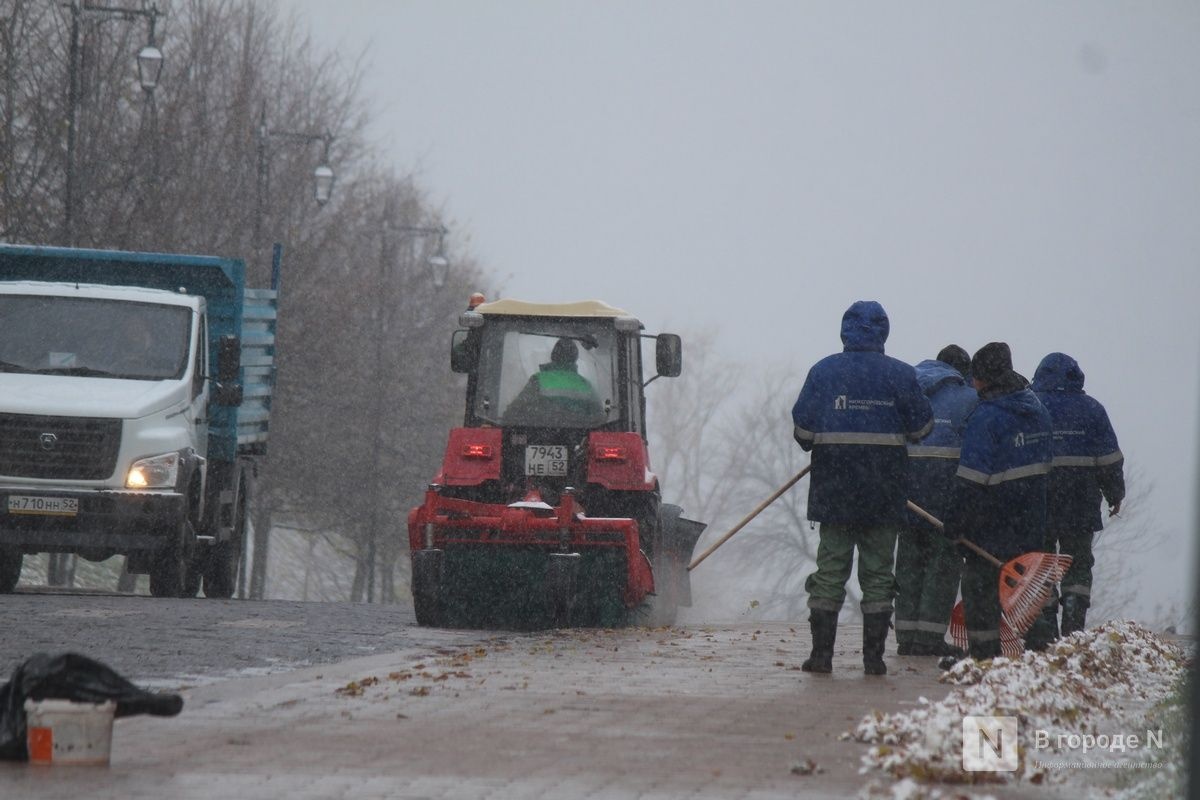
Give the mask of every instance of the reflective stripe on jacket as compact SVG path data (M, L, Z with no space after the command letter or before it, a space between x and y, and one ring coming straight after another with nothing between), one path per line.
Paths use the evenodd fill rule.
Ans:
M937 518L944 519L953 493L955 475L958 465L963 430L968 416L978 403L977 391L967 385L963 376L947 364L934 360L925 360L915 366L918 383L930 401L933 413L933 430L918 443L908 445L908 498ZM910 525L927 528L929 523L911 514Z
M1084 375L1074 358L1061 353L1051 353L1037 366L1032 387L1053 420L1053 469L1048 482L1049 524L1056 530L1100 530L1103 526L1101 507L1102 495L1112 506L1124 498L1123 456L1119 448L1116 435L1104 407L1084 392Z
M1052 459L1050 415L1031 390L1022 388L996 397L981 397L979 404L969 417L965 426L953 502L946 521L950 533L970 539L1002 560L1027 552L1042 549L1046 523L1046 487Z
M856 303L843 316L842 335L845 351L825 358L812 367L792 410L795 439L813 454L807 513L810 520L837 524L902 522L906 497L907 443L925 435L933 425L929 402L921 391L912 367L883 353L889 323L880 304L869 301Z

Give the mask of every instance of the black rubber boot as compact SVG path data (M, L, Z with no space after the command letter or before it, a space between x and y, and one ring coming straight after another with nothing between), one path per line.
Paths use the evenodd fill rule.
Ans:
M1089 605L1088 598L1073 594L1066 594L1062 600L1062 635L1065 636L1085 628L1087 611Z
M999 657L1003 654L1000 640L998 638L989 641L981 642L971 642L969 648L969 654L971 658L977 661L984 661Z
M1043 610L1024 637L1025 649L1035 651L1045 651L1051 643L1059 638L1057 611L1057 603L1051 602Z
M890 626L891 612L863 614L863 656L864 672L869 675L884 675L888 672L883 659L885 644Z
M958 660L966 657L966 652L960 648L943 640L935 649L934 655L945 657L951 657Z
M810 657L803 662L801 669L806 672L819 673L832 673L832 660L838 616L837 612L810 609L810 625L813 643Z

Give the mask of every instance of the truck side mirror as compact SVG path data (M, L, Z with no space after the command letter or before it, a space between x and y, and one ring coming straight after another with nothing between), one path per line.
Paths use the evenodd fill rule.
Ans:
M240 369L241 344L239 338L233 335L224 335L219 338L217 360L217 381L213 393L213 403L222 406L240 406L243 400L243 388L239 381Z
M469 373L475 368L477 360L478 344L470 338L470 330L460 329L453 332L451 346L451 370L456 373Z
M656 372L662 377L676 377L680 375L682 370L682 350L681 339L679 335L663 333L656 336Z
M239 338L233 335L229 334L220 337L219 343L217 365L217 380L222 383L236 383L240 376L240 367L241 345Z
M239 383L228 383L220 382L214 385L213 403L220 406L232 407L241 405L243 400L243 386Z

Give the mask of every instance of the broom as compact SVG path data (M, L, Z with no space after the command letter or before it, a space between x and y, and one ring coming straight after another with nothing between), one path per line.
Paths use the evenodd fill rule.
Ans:
M954 542L962 544L1000 569L999 589L1001 610L1001 645L1004 655L1011 658L1018 657L1025 647L1022 638L1054 596L1054 586L1060 581L1072 562L1072 556L1040 552L1026 553L1004 563L970 540L961 537ZM952 613L950 632L957 646L966 649L968 643L964 611L960 600ZM944 530L944 523L911 501L907 501L907 507L940 530Z

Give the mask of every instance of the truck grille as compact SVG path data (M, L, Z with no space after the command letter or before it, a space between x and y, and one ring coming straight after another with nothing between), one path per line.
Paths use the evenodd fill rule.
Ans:
M7 414L0 414L0 475L29 478L50 479L97 480L108 478L113 473L121 439L122 420Z

